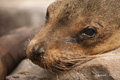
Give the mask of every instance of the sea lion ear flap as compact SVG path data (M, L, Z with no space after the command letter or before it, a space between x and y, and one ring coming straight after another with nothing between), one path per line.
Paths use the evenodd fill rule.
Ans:
M56 10L59 6L61 4L62 0L58 0L54 2L48 6L46 13L46 18L45 16L46 20L45 23L47 23L51 17L53 17L54 14L55 16Z
M51 3L48 7L48 11L52 12L57 9L63 0L56 0L55 2Z

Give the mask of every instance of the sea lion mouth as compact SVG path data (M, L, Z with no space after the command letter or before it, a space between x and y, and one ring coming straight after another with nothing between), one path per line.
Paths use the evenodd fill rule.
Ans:
M87 57L82 57L81 59L79 58L62 58L59 60L55 60L54 58L54 61L50 62L51 60L48 59L48 56L47 59L46 59L44 55L40 57L36 56L38 57L32 57L32 54L30 58L29 56L29 58L32 62L45 69L46 69L51 72L58 73L65 72L70 70L78 65L80 65L90 60L90 58L88 59L85 58Z
M62 61L64 62L60 61L55 61L53 65L52 66L52 71L55 72L62 72L67 71L74 67L76 63L77 62L66 62Z
M51 69L52 71L57 73L62 72L68 71L75 67L79 65L81 65L86 62L94 58L86 58L88 57L84 58L86 57L80 59L78 58L65 59L61 60L55 61L53 65L52 63Z
M68 71L79 65L79 66L95 58L100 57L111 56L108 54L107 56L106 53L112 52L110 51L107 52L105 52L101 54L93 55L85 55L77 56L79 55L72 57L74 56L70 57L62 57L58 60L59 59L55 59L53 56L54 59L52 60L54 61L50 62L51 61L48 56L43 55L41 56L33 57L32 55L30 56L29 57L30 60L34 63L45 69L48 69L46 70L56 73L60 74L59 73Z
M26 56L35 64L43 68L46 69L52 72L59 73L59 72L65 72L65 71L68 71L77 66L76 66L84 63L89 60L90 58L88 58L88 56L85 55L75 55L71 53L64 53L64 52L63 53L58 53L58 52L57 53L53 53L54 51L52 50L49 53L47 52L46 53L41 53L41 54L37 53L38 51L36 51L34 52L34 49L30 47L29 48L27 52L27 54L30 54ZM64 54L65 55L60 57L60 54ZM54 54L59 54L59 56L55 55ZM51 57L49 54L53 54ZM50 53L52 51L52 53ZM38 49L35 49L38 50ZM41 50L40 50L41 51ZM46 50L47 51L47 50ZM54 55L54 56L53 56ZM68 56L69 55L69 56Z
M56 60L53 56L53 60L49 60L49 59L48 55L47 58L44 54L40 55L34 55L34 54L29 52L28 54L30 55L26 56L34 63L43 68L48 70L52 72L56 72L55 73L67 71L74 67L75 67L75 66L78 61L70 61L64 58L59 59L61 60Z

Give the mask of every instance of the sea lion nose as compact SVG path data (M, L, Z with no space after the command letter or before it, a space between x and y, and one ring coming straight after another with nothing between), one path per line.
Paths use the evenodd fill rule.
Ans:
M32 50L33 55L38 56L40 56L44 54L45 52L45 48L43 47L38 46L40 45L35 45Z

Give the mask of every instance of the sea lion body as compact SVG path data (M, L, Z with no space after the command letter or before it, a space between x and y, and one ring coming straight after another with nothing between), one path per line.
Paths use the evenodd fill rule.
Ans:
M35 28L31 27L32 28L28 27L22 27L18 29L16 29L1 37L0 38L0 80L5 80L5 77L12 72L19 63L26 57L25 53L25 49L26 43L30 35L34 35L39 28ZM19 37L19 41L18 39Z
M81 63L89 59L89 56L94 56L98 54L102 54L118 48L120 47L120 36L119 38L120 32L120 0L115 0L117 1L111 0L67 0L61 1L63 0L59 0L52 4L48 7L48 11L46 17L46 24L44 28L33 38L29 45L27 50L27 54L28 58L32 60L32 62L59 75L62 71L63 72L69 71L75 67L81 65L78 63Z

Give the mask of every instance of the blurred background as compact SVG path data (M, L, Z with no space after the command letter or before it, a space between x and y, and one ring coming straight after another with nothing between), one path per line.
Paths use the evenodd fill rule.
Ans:
M46 9L50 3L51 3L55 0L0 0L0 36L1 36L5 34L14 29L22 27L40 27L44 25L44 20Z

